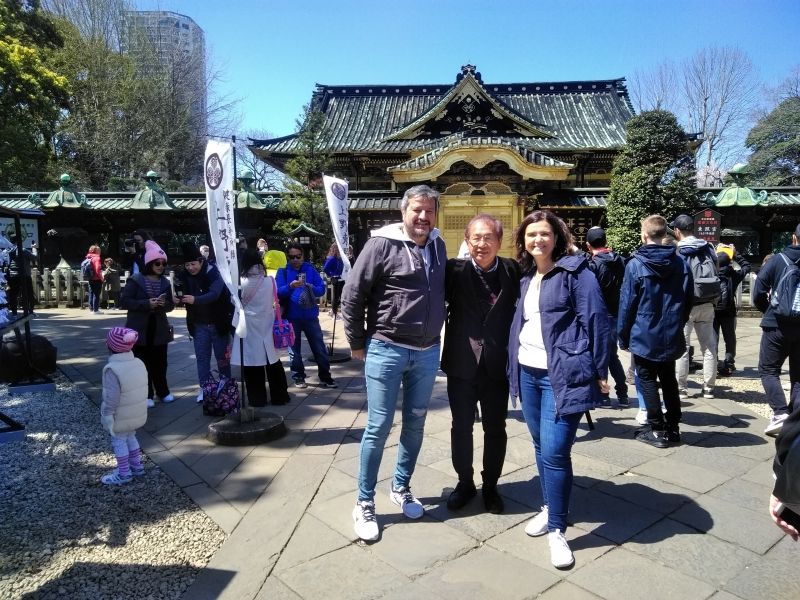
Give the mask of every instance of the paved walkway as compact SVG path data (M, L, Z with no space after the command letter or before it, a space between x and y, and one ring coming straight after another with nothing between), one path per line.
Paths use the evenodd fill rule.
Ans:
M333 366L339 390L316 388L313 368L307 390L293 390L291 404L270 409L286 418L289 435L271 444L242 448L214 446L204 438L208 419L194 401L197 391L194 357L180 311L171 316L177 336L170 348L170 385L178 401L154 407L140 439L147 453L229 536L186 594L185 599L272 600L306 598L546 598L751 599L800 597L796 546L771 523L765 509L771 486L772 442L762 434L765 420L727 399L731 391L721 379L717 400L694 398L684 404L683 445L662 451L632 440L635 409L593 411L597 429L591 433L582 426L573 451L575 482L568 535L577 563L570 571L558 571L550 566L546 538L528 538L523 525L541 505L530 438L519 410L510 411L508 451L500 489L507 507L504 515L484 514L479 498L460 513L450 514L443 503L456 481L450 461L449 414L444 377L437 378L413 488L426 506L426 516L419 521L406 521L386 496L397 450L398 428L392 431L381 468L377 506L383 537L372 545L355 541L350 514L355 501L358 444L365 421L366 401L362 365L353 361ZM103 341L107 328L124 322L120 312L97 316L75 309L43 310L33 329L48 336L58 347L61 370L96 400L106 352ZM740 319L738 367L753 377L760 332L755 319ZM476 433L476 473L480 472L482 434ZM339 334L336 349L344 350L344 337Z

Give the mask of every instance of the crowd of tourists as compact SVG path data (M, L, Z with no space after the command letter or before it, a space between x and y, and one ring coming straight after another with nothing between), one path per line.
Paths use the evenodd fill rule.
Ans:
M478 413L484 437L480 491L485 510L498 515L506 510L498 486L506 454L508 402L520 407L531 437L544 506L524 527L529 536L546 536L553 566L568 569L575 561L565 536L573 479L571 451L581 419L592 408L630 404L626 372L617 350L629 351L639 411L634 439L662 450L681 443L681 401L691 396L688 385L692 332L700 345L703 398L714 398L717 375L726 376L736 371L736 290L751 267L733 248L717 248L693 235L692 217L680 215L671 223L658 214L641 221L641 246L627 259L610 249L603 228L588 230L586 251L577 248L565 222L549 211L539 209L526 216L513 235L515 259L498 257L504 238L503 223L489 214L479 214L468 223L464 235L466 254L450 260L436 225L439 193L424 184L407 190L401 202L401 222L375 230L358 256L342 289L340 310L352 357L364 361L368 412L360 448L357 498L352 514L356 536L368 542L381 537L374 502L380 465L402 388L400 437L389 497L409 520L422 518L425 509L410 487L422 442L428 406L439 368L446 374L451 416L451 462L459 480L445 502L449 511L461 510L479 494L473 467L473 427ZM289 244L283 261L260 239L255 250L240 244L241 303L249 333L240 342L232 332L238 320L226 285L206 250L189 243L182 246L183 267L172 288L164 274L168 256L145 232L136 232L129 252L132 272L121 292L120 306L128 311L125 327L110 330L107 341L111 357L103 375L104 398L101 423L110 432L118 469L102 478L105 484L124 484L143 471L135 431L147 417L141 406L174 401L167 382L167 347L174 335L166 316L176 305L186 307L187 327L195 349L200 402L214 356L219 377L231 377L231 364L240 365L246 392L254 406L289 403L288 381L271 336L276 313L282 313L294 327L295 341L288 349L291 378L296 389L308 387L300 348L303 333L315 359L320 388L335 388L319 320L319 300L327 285L298 244ZM800 436L795 398L800 386L800 297L784 298L794 280L800 293L800 225L791 245L760 270L753 292L755 304L763 313L759 371L773 414L765 433L778 436L777 482L769 507L774 521L792 537L798 536L789 515L800 508L797 471L799 445L786 439ZM788 356L792 392L788 404L778 377ZM330 252L326 267L341 275L338 254ZM717 357L719 331L726 347L723 360ZM99 254L89 250L93 270L99 268ZM612 403L610 373L615 393Z

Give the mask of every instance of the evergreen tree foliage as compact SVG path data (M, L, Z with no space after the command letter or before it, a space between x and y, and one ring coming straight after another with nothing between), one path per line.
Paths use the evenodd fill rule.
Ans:
M276 229L287 234L303 222L324 235L314 239L312 249L315 262L320 262L324 257L333 237L332 229L321 175L331 166L331 156L326 150L329 133L326 126L324 113L311 105L304 107L302 116L297 122L297 136L298 148L294 157L286 163L286 174L289 178L284 185L288 192L280 210L287 216L276 223Z
M640 246L640 221L648 215L659 214L669 219L682 213L692 214L700 206L695 184L694 157L688 148L685 133L678 123L674 114L661 110L645 111L628 121L626 144L614 162L611 179L606 217L609 244L618 252L628 253Z
M794 96L784 100L767 115L760 119L747 136L746 144L753 152L749 160L748 169L751 185L776 186L793 186L800 185L800 97Z
M41 10L39 0L4 0L0 5L0 189L27 188L40 187L46 180L46 169L52 155L49 143L60 110L66 108L68 95L68 80L48 66L47 59L50 53L62 45L63 41L51 22Z

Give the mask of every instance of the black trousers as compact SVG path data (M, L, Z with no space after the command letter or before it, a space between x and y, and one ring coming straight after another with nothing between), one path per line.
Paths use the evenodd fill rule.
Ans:
M248 399L251 406L266 406L268 399L265 382L268 381L269 385L271 404L278 405L289 403L288 385L283 364L279 360L273 364L264 366L243 366L242 373Z
M639 378L639 385L647 410L648 423L653 430L662 431L666 428L677 431L681 417L681 411L677 381L675 371L675 360L659 362L633 355L636 372ZM660 380L664 403L667 411L665 416L662 412L658 386Z
M23 284L28 288L28 295L29 299L28 308L29 313L33 312L35 301L31 277L9 277L7 280L8 285L7 298L10 314L17 315L20 303L24 306L24 292L22 288Z
M154 392L160 399L166 396L170 393L167 381L167 355L168 345L133 346L133 354L144 363L148 374L148 398L154 399Z
M800 393L800 328L794 328L784 331L778 328L762 327L758 369L766 396L773 413L777 415L791 413L797 406L796 399ZM789 371L791 387L789 403L787 407L786 398L780 380L781 369L787 357L789 361Z
M719 340L720 328L722 332L722 337L725 343L725 361L726 365L733 365L735 360L736 352L736 315L725 315L719 312L715 312L715 316L713 325L715 333ZM720 344L718 342L718 349Z
M447 388L452 417L451 438L452 463L460 481L473 482L473 430L477 403L480 403L484 435L483 468L482 476L484 488L495 487L501 474L506 452L507 442L506 424L509 388L507 379L500 380L490 379L482 363L473 379L462 379L448 375Z

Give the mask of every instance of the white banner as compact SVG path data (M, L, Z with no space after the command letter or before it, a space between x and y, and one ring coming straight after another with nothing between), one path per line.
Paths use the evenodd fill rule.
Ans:
M235 196L233 185L233 148L232 143L209 139L205 152L204 169L204 177L207 201L207 216L210 234L218 269L231 294L236 310L236 335L242 338L246 337L247 331L244 314L239 296L239 278L234 210Z
M325 175L323 179L329 213L335 238L344 267L341 279L345 280L351 268L349 257L348 210L348 199L349 183L344 180Z

